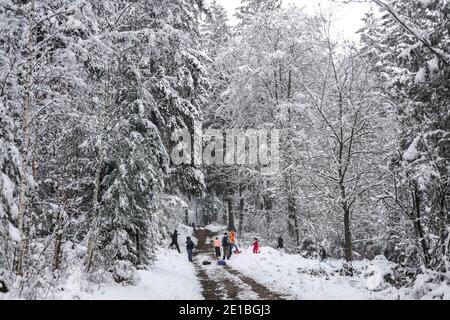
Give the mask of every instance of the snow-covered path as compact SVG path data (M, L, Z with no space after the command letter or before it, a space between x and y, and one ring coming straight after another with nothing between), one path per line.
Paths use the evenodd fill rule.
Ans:
M321 263L317 260L303 258L299 255L291 255L282 253L270 247L261 247L261 254L253 254L250 249L242 249L242 254L233 254L225 267L217 265L213 253L212 240L219 230L214 228L210 230L201 228L195 231L198 239L198 254L196 258L196 269L202 285L205 299L245 299L249 300L256 299L262 300L267 299L297 299L301 300L318 299L327 299L364 300L377 298L366 287L366 280L362 275L351 277L342 276L338 274L341 268L340 261L334 260L325 263ZM211 261L211 265L202 265L202 261Z
M252 278L244 275L238 271L229 266L219 266L213 252L212 240L216 233L204 228L196 229L196 236L198 240L197 252L195 258L197 274L200 279L203 289L203 295L206 300L273 300L283 299L283 296L267 288ZM210 261L211 265L203 265L202 261ZM231 259L234 259L234 254ZM227 260L228 263L232 260Z

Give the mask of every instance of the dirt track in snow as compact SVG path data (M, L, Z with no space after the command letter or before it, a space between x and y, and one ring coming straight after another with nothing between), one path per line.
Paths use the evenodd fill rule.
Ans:
M217 234L203 228L195 229L195 235L198 239L198 243L194 254L195 258L195 268L203 289L203 295L206 300L283 300L283 296L268 289L250 277L244 275L228 266L218 266L213 247L212 240ZM202 265L202 261L210 261L212 265Z

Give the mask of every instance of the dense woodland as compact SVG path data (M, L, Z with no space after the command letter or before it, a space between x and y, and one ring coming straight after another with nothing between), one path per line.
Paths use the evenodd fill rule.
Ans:
M244 0L237 12L239 24L230 26L225 9L215 1L191 0L0 0L0 291L29 299L41 299L76 272L90 281L102 281L110 275L118 282L133 284L133 271L151 266L157 248L167 244L169 233L178 223L185 223L185 210L201 210L195 224L222 223L235 230L243 240L256 236L269 244L282 235L290 252L311 255L321 243L334 258L346 259L344 274L352 275L352 261L381 255L398 264L398 282L403 286L412 285L417 275L426 275L428 282L450 281L450 2L446 0L373 0L375 10L366 15L359 44L333 37L333 16L323 12L311 17L295 6L281 6L280 0ZM176 142L170 138L175 129L193 130L194 121L202 121L205 128L247 130L277 128L280 132L280 169L272 175L262 174L259 165L174 165L169 156Z

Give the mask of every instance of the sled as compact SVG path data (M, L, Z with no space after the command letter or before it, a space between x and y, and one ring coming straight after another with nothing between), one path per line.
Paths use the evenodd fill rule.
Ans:
M217 263L218 265L225 266L226 264L227 263L223 260L219 260Z

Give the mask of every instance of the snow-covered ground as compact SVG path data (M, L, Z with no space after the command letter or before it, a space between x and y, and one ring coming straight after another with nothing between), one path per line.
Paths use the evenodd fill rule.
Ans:
M394 273L395 264L386 260L383 256L378 256L373 260L353 261L353 267L356 274L352 277L340 275L339 271L342 267L343 260L329 260L320 264L318 260L306 259L299 255L288 255L269 247L263 247L260 254L253 254L250 249L243 249L241 254L235 255L228 263L233 268L254 279L274 291L284 294L293 299L320 300L367 300L396 299L439 299L450 300L450 286L444 282L440 284L428 281L430 274L420 275L415 282L414 287L397 289L386 281L385 277Z
M306 259L298 255L293 255L283 254L273 248L267 247L262 247L260 254L253 254L250 249L246 249L242 248L242 254L234 255L228 263L231 267L252 278L271 289L287 296L293 299L370 299L371 295L364 287L362 280L358 278L342 277L332 277L318 274L321 270L329 273L334 269L333 262L319 264L317 260Z
M140 279L137 285L133 286L125 286L118 284L100 285L94 288L84 289L80 289L80 283L75 274L72 280L67 285L66 293L60 296L62 299L127 300L199 300L203 299L201 285L195 274L194 265L188 261L186 250L184 244L187 236L190 235L195 243L196 239L192 235L192 228L184 226L180 226L178 230L179 234L178 242L182 253L178 253L176 249L162 248L157 253L157 260L153 266L148 270L139 270L138 275Z
M439 299L450 300L450 286L445 283L429 283L429 275L421 275L417 278L414 288L397 289L387 282L385 278L394 272L394 264L380 255L372 261L365 260L352 262L355 273L353 277L340 275L343 261L331 259L321 263L316 259L306 259L299 255L291 255L269 247L261 247L261 253L253 254L250 248L241 247L241 254L233 254L227 264L243 275L254 280L272 292L280 294L283 298L305 300L360 300L383 299ZM184 244L187 236L191 237L197 245L197 240L193 235L192 227L178 226L181 254L174 249L164 248L158 249L156 262L147 270L138 270L138 284L126 286L112 282L108 284L94 284L83 277L83 272L75 267L69 279L54 296L48 299L119 300L203 300L201 283L197 277L194 265L188 261ZM258 295L242 278L217 265L215 259L206 252L195 258L199 264L206 260L211 261L210 265L200 266L207 276L216 282L219 295L222 299L228 299L224 281L240 291L235 293L237 299L258 299ZM219 234L224 230L224 226L210 225L204 228ZM213 238L207 237L206 243L212 242Z
M198 300L203 299L201 292L201 286L195 275L194 265L188 262L187 257L182 247L182 252L180 255L176 250L164 249L159 251L158 255L158 259L154 266L149 270L145 270L139 271L140 281L138 285L134 286L126 286L114 285L103 287L92 293L92 299L104 299L113 300L117 299L160 300Z
M215 224L212 224L205 226L205 230L206 229L212 232L217 233L221 233L226 231L226 226Z

